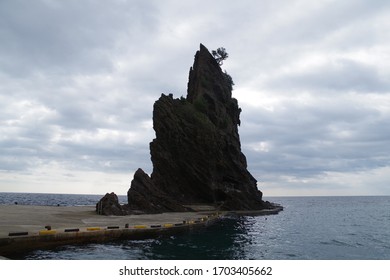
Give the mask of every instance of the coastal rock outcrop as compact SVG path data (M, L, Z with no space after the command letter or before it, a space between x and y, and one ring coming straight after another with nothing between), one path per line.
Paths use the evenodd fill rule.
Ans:
M99 201L96 205L96 212L101 215L113 215L120 216L128 214L128 213L122 205L120 205L118 198L116 194L112 192L113 193L108 193L101 199Z
M139 168L135 174L128 192L128 207L132 212L155 213L170 211L187 211L191 209L183 205L204 204L210 204L222 210L259 210L271 207L269 203L262 202L262 192L257 189L257 180L248 172L246 158L242 152L238 130L241 110L236 99L232 97L232 79L227 73L222 71L221 67L205 46L200 45L200 50L196 53L194 63L190 70L188 84L187 97L173 98L172 94L167 95L163 94L154 104L153 113L153 127L157 136L150 144L151 159L153 164L153 171L150 177Z

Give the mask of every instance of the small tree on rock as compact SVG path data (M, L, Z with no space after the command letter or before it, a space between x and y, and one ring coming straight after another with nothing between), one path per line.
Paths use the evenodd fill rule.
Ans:
M212 50L212 54L219 66L222 66L224 59L225 61L228 57L228 53L227 53L225 48L223 47L221 47L216 50ZM232 78L225 70L223 73L225 80L230 90L233 90L233 87L234 83Z
M217 62L220 66L223 64L223 60L227 59L228 57L228 53L227 53L225 48L223 47L221 47L216 50L212 50L212 54Z

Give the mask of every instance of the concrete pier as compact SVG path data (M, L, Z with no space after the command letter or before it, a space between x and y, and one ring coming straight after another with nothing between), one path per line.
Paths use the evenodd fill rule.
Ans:
M159 236L176 234L197 228L207 226L226 215L267 215L276 214L283 209L282 207L257 211L242 211L218 212L213 207L205 206L192 207L197 212L174 212L159 214L153 214L118 216L105 216L97 215L94 206L79 206L65 207L18 205L0 205L0 256L10 258L35 249L46 249L68 244L97 243L123 239L142 239L155 238Z
M52 248L60 245L95 242L104 242L119 239L145 239L167 234L174 234L210 224L220 217L216 212L205 211L195 212L152 214L152 215L108 216L97 215L93 206L60 207L16 205L0 205L0 256L9 257L36 249Z

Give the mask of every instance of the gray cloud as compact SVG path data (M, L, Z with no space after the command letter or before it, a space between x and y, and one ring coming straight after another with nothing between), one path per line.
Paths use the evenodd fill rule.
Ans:
M122 40L127 37L140 40L152 29L154 22L152 14L154 9L150 1L143 3L139 1L135 3L115 1L109 5L104 5L90 1L69 1L65 2L49 1L37 1L33 4L27 1L2 1L0 12L2 41L2 53L1 60L5 70L14 76L31 74L35 72L62 73L80 73L92 71L97 72L111 69L111 52L117 52Z
M319 99L316 103L309 106L290 103L285 106L289 109L277 108L272 111L259 108L246 108L250 117L243 125L241 129L241 138L246 139L245 151L248 156L248 161L252 163L252 167L261 178L270 174L288 175L298 178L304 178L320 176L328 172L352 172L365 171L386 166L390 163L390 154L387 149L389 133L385 128L390 122L388 114L384 114L368 105L363 106L350 100L343 100L339 98L337 103L332 104L323 103L324 99ZM356 95L354 99L359 100L365 97Z
M162 92L185 96L189 69L199 42L213 49L224 45L231 56L224 66L236 82L234 94L243 110L240 131L243 150L247 156L249 169L260 182L259 186L272 194L309 194L323 188L323 193L352 194L354 189L368 195L374 187L357 186L359 180L366 185L377 185L376 193L389 194L387 170L390 159L388 150L390 93L388 78L390 68L386 63L390 54L387 47L390 42L388 18L390 9L389 1L336 1L324 2L302 1L244 1L228 3L224 1L114 1L110 4L91 1L25 1L0 1L0 168L0 191L32 191L29 186L42 186L41 190L57 192L104 192L114 190L124 193L134 171L139 166L151 173L149 145L154 136L151 120L153 104Z
M280 75L267 81L268 82L264 85L269 88L280 88L286 90L290 88L301 90L321 90L329 92L338 92L342 91L346 92L350 91L368 93L376 92L389 93L390 91L390 82L378 73L378 71L374 66L366 65L351 60L343 59L335 60L326 64L317 66L302 72L289 73L284 75Z

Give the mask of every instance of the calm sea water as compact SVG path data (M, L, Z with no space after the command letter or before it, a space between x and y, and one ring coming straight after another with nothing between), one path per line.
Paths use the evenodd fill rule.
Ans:
M323 259L361 259L365 260L374 259L390 259L390 196L381 196L379 197L275 197L266 199L283 205L286 209L277 215L252 217L228 217L207 228L176 236L164 237L139 241L122 241L100 244L92 244L81 246L65 246L52 250L41 250L35 251L20 257L24 259L181 259ZM16 201L20 204L49 205L93 205L103 196L77 195L9 194L0 193L0 204L12 204ZM122 195L121 200L126 202L126 197Z
M0 204L11 204L30 205L53 206L83 206L94 205L105 195L90 195L68 194L53 194L31 193L4 193L0 192ZM127 203L127 196L118 196L120 203Z

